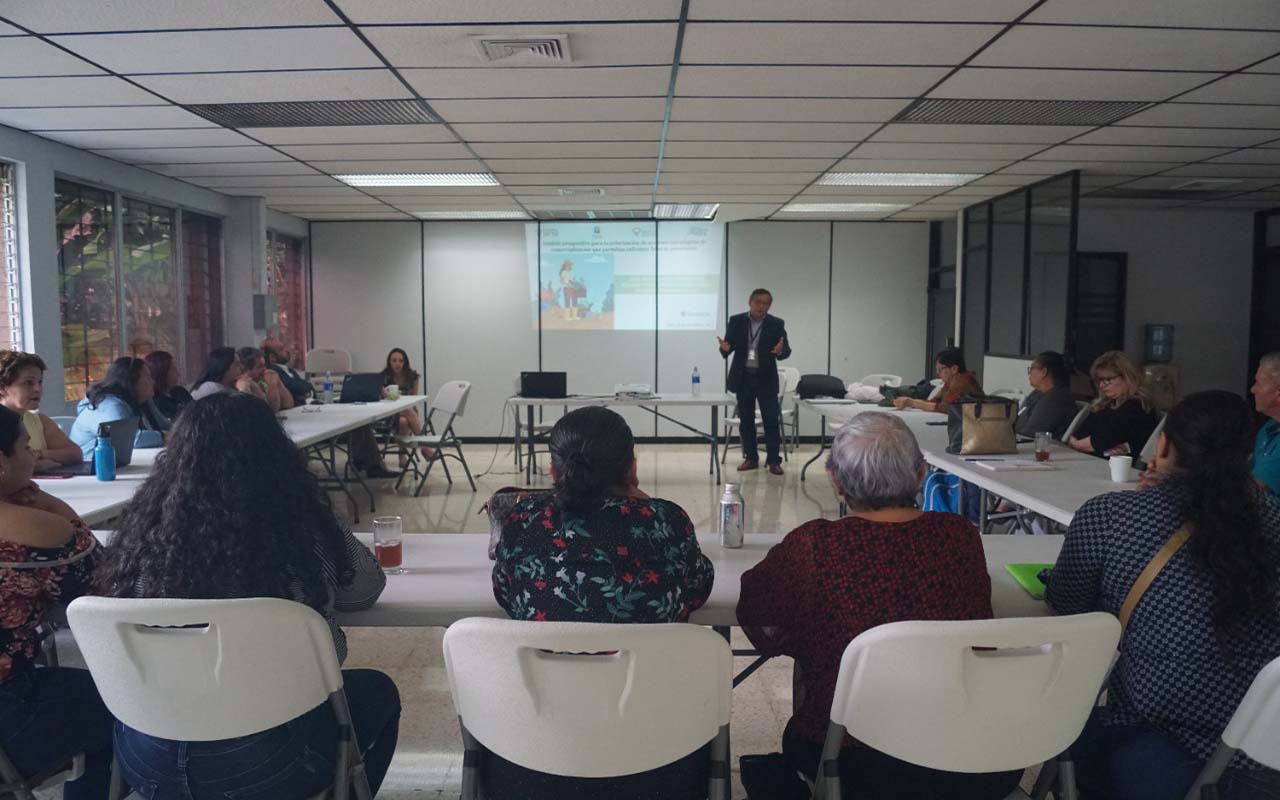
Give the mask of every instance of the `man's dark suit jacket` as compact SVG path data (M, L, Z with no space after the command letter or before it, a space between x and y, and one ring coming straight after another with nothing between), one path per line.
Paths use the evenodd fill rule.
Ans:
M766 313L756 346L760 384L764 387L777 384L777 361L787 359L791 354L790 342L785 342L780 354L776 356L771 351L780 338L786 337L784 321ZM730 393L738 391L745 369L750 332L749 314L744 312L730 317L724 338L730 344L730 351L721 355L727 359L731 354L733 358L728 374L727 388Z
M305 403L307 397L313 392L313 388L308 381L294 377L285 369L278 365L273 364L268 367L277 373L286 389L294 399L295 404Z

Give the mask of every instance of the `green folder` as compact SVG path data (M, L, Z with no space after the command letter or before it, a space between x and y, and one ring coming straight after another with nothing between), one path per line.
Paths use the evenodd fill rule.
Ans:
M1039 577L1040 572L1046 569L1054 567L1053 563L1011 563L1006 565L1006 569L1019 585L1034 598L1043 600L1045 595L1045 586Z

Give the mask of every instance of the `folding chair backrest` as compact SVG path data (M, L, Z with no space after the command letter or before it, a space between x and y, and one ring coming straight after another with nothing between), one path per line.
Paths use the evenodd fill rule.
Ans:
M1149 462L1155 455L1159 437L1165 426L1167 419L1167 413L1161 412L1159 421L1142 449L1140 455L1143 461Z
M793 394L797 388L801 377L801 373L799 369L794 367L779 367L780 384L785 395Z
M462 725L485 749L526 768L569 777L613 777L650 770L684 757L711 741L730 720L732 657L728 643L709 629L687 624L620 625L538 622L472 618L455 623L445 632L443 650L452 694Z
M337 375L351 373L353 368L351 355L348 351L330 348L317 348L308 351L305 357L305 370L309 373L322 375L326 372L331 372Z
M1015 770L1053 758L1067 749L1081 733L1104 681L1120 635L1119 622L1109 614L1097 613L1064 617L937 622L901 622L878 626L856 637L843 652L830 721L870 747L910 763L941 770L979 772Z
M1255 678L1221 737L1228 746L1246 753L1250 758L1272 769L1280 770L1280 657L1264 667Z
M124 724L150 736L181 741L211 741L237 737L267 730L297 717L323 703L343 685L330 629L320 614L305 605L281 599L265 598L225 600L145 599L81 597L68 606L68 618L79 648L109 711Z
M72 416L55 416L51 418L64 434L70 435L71 429L75 422L76 417Z
M471 385L469 381L456 380L447 382L431 397L430 408L441 412L460 417L464 415L466 402Z
M884 385L892 387L900 387L902 383L902 377L898 375L888 374L871 374L863 377L860 381L861 384L876 387Z
M1069 424L1062 437L1062 441L1066 442L1072 437L1083 421L1091 412L1089 403L1082 401L1076 401L1078 412Z

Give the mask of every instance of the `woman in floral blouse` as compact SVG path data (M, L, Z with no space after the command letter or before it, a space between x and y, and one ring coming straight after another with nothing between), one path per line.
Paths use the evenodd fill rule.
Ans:
M28 435L19 415L0 405L0 746L21 774L30 777L55 768L80 751L86 753L86 771L80 779L64 784L64 799L106 798L109 778L112 721L87 670L65 668L36 668L35 661L40 649L39 630L53 604L69 602L86 590L96 557L94 536L66 504L42 492L30 479L36 458L28 446Z
M683 622L708 599L713 580L713 566L699 549L691 519L676 503L649 497L638 488L633 436L622 417L604 407L585 407L563 416L550 433L551 469L556 490L519 501L504 523L493 573L494 597L513 619L623 623ZM615 800L705 796L706 753L698 753L655 771L618 779L567 779L531 772L490 754L484 768L487 786L501 786L520 798L600 797Z

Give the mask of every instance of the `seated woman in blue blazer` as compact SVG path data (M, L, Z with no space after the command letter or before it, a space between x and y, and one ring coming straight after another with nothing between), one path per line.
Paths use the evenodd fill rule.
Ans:
M92 459L99 425L133 417L141 421L135 440L135 448L156 448L164 445L162 432L149 429L141 408L155 396L153 380L142 359L123 357L113 362L103 379L89 386L84 397L77 406L77 416L70 433L71 440L81 448L85 460Z

